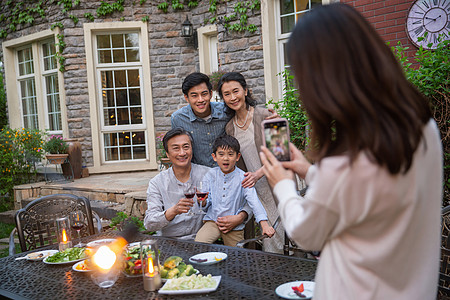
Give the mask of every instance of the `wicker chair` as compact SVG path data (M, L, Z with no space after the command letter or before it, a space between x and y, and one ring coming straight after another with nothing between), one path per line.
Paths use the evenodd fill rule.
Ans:
M438 299L450 299L450 206L446 206L446 207L442 209L441 232L442 239L441 240L441 260L439 276L438 291Z
M39 198L33 201L23 208L16 212L15 217L16 228L11 233L9 243L9 255L15 254L14 235L17 233L22 252L40 248L57 243L56 226L56 219L62 217L68 216L72 211L81 210L85 215L86 225L81 231L81 236L85 236L95 234L93 214L97 221L97 229L99 233L102 227L100 219L96 213L92 212L89 200L84 197L80 197L69 194L56 194Z

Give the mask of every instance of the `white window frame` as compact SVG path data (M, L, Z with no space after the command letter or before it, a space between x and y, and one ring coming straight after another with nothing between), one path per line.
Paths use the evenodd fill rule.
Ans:
M33 63L35 84L38 119L38 129L43 131L48 129L47 100L46 96L44 75L42 66L43 62L42 43L47 42L51 40L57 42L56 36L59 32L58 27L53 30L46 30L4 42L2 46L4 55L5 80L7 93L8 109L9 123L11 128L20 128L24 127L22 101L19 80L23 79L26 77L31 77L31 75L20 76L18 66L18 51L31 46L33 57ZM66 108L65 103L64 82L63 75L59 70L59 63L56 71L59 90L59 97L61 112L61 121L62 129L57 131L48 131L52 134L62 134L66 139L68 136L68 130Z
M84 24L85 45L87 66L88 88L90 103L90 110L92 134L92 142L94 166L89 169L91 173L116 172L145 170L152 169L157 169L154 126L153 121L153 110L151 88L151 84L145 84L151 82L150 69L148 34L147 23L143 22L108 22L104 23L90 23ZM101 81L100 72L107 70L114 70L117 69L139 69L141 89L142 108L143 124L137 124L110 126L105 126L103 112L103 102L101 92ZM140 62L127 63L120 65L118 63L104 64L98 64L97 44L96 38L97 34L112 34L129 33L131 32L138 32L140 44ZM146 159L108 161L105 160L105 150L103 134L117 132L119 131L131 132L134 131L143 131L146 141Z
M283 44L286 43L290 35L290 33L281 34L280 13L280 0L269 0L261 2L261 17L263 41L264 72L265 86L265 92L268 100L272 99L277 100L282 99L283 89L283 81L276 75L284 70L284 63ZM329 4L335 2L339 2L339 0L322 0L322 5Z

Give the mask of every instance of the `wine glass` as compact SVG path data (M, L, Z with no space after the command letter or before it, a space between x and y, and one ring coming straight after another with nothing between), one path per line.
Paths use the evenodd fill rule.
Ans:
M81 241L80 231L85 227L85 217L82 211L73 211L70 215L71 227L75 230L77 231L79 242L78 244L73 247L83 247L85 246Z
M207 214L201 209L201 205L200 202L204 202L207 197L209 193L207 191L206 182L200 181L197 187L196 193L197 197L197 214Z
M190 185L186 187L185 186L184 192L184 196L188 199L193 199L196 194L196 186L194 185ZM193 207L189 210L188 215L190 216L194 215Z

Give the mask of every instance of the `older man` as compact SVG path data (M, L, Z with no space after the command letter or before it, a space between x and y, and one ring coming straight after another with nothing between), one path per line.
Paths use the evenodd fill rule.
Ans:
M189 199L185 198L184 193L185 189L190 186L196 186L211 168L204 166L191 163L193 152L193 146L192 137L190 133L180 128L175 128L166 133L163 139L163 144L169 158L172 163L172 167L162 172L150 180L147 192L147 202L148 208L144 220L145 227L149 230L156 231L158 235L183 239L193 240L197 232L202 225L202 221L203 215L199 214L189 215L188 212L193 205L193 199ZM250 208L247 206L235 216L226 216L226 222L222 224L222 229L228 232L243 222L251 212Z

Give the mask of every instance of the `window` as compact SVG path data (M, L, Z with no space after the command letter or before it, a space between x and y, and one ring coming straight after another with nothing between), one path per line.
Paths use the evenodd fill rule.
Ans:
M277 27L277 41L279 54L278 55L279 62L278 67L278 73L288 68L287 51L286 47L291 32L294 28L297 21L301 22L301 18L303 15L314 7L322 5L322 0L279 0L278 10ZM282 91L284 86L284 82L279 77L278 81L280 82L280 91Z
M90 117L92 132L93 166L89 169L91 173L157 169L151 86L150 60L147 22L104 22L102 23L87 23L83 25L86 43L87 76L90 107Z
M5 77L7 90L12 91L18 91L8 93L8 100L9 122L11 127L16 128L22 127L31 129L46 130L53 134L63 134L63 124L66 119L62 117L61 109L60 77L56 56L55 32L46 30L41 32L34 34L7 41L3 43L5 66Z
M307 12L315 7L335 2L339 2L339 0L268 0L268 5L261 6L261 18L264 64L264 76L266 97L269 99L281 99L284 84L278 74L284 70L287 64L286 49L286 45L290 35L297 21L300 22L302 17Z
M146 145L142 95L141 90L141 79L142 66L140 56L139 34L135 32L126 32L111 34L96 34L97 71L100 79L99 91L101 95L102 127L104 151L104 161L114 161L146 159Z

